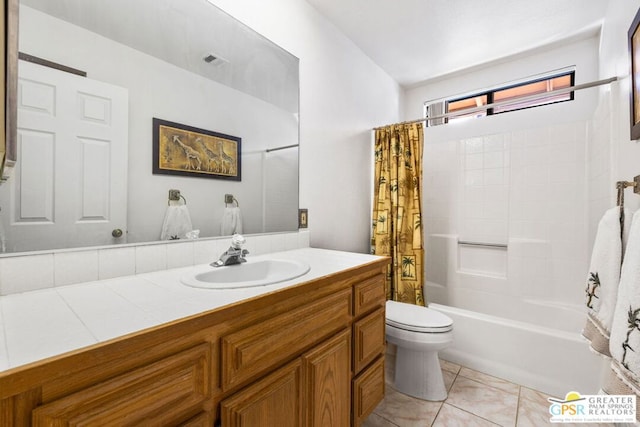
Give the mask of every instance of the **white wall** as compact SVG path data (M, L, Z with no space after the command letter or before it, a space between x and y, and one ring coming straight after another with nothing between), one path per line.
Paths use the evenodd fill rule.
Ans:
M458 305L468 292L491 292L523 298L545 300L574 305L580 305L588 259L586 245L587 170L585 162L591 119L599 100L597 88L575 93L574 101L427 128L425 132L424 175L424 219L427 248L426 272L428 283L427 295L432 301ZM568 66L576 66L576 84L597 80L598 73L598 37L592 37L513 59L407 90L405 103L406 119L421 117L424 101L476 91ZM442 242L459 240L508 244L508 251L504 253L473 247L461 246L448 251ZM486 274L500 279L488 286ZM467 274L460 278L457 272L467 270Z
M209 0L230 14L300 58L300 124L301 128L300 155L300 208L309 208L309 221L311 246L363 252L369 252L371 182L370 177L371 152L370 137L372 127L399 121L399 85L367 57L347 38L305 1L289 0L259 1Z
M224 206L224 193L232 193L239 202L243 213L244 233L263 232L264 148L298 143L298 120L296 116L263 101L207 79L45 14L23 6L20 15L20 51L85 71L88 77L127 88L129 92L129 146L128 243L158 240L167 204L167 195L170 188L179 189L187 200L194 228L201 230L201 237L219 236ZM180 123L242 138L242 182L152 174L152 117ZM278 191L293 199L288 204L291 211L286 217L279 210L275 212L278 224L278 230L294 230L297 226L296 206L298 189L298 180L289 172L287 180L278 180ZM296 157L289 157L293 168L297 167Z

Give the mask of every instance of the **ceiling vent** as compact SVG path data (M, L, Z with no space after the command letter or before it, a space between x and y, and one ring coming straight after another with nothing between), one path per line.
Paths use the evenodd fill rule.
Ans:
M203 58L203 61L207 63L212 65L219 66L223 64L228 62L227 60L211 53L207 53Z

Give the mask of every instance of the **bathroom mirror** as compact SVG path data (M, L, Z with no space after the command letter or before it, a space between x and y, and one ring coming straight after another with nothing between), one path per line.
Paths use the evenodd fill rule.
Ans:
M20 0L19 18L18 111L18 161L8 181L0 186L0 219L2 223L4 252L12 252L152 241L159 240L167 205L186 202L194 229L200 229L200 237L219 236L224 209L240 206L245 234L297 230L298 197L298 104L299 92L298 59L205 0ZM238 181L152 173L152 120L156 118L241 139L242 179ZM203 148L195 147L200 163L187 156L188 146L183 153L173 150L178 165L193 171L216 167ZM178 189L183 197L178 201L168 201L169 189ZM224 194L233 194L234 204L226 205Z

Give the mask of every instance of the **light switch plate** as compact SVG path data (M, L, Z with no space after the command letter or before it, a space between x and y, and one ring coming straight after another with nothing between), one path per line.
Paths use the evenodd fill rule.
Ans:
M308 228L308 209L299 209L298 217L299 223L299 228Z

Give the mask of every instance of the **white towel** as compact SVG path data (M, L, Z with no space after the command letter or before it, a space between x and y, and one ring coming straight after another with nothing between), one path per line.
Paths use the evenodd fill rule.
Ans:
M240 209L239 207L226 207L223 216L221 226L221 235L224 236L242 233L242 219Z
M609 348L609 341L612 322L617 299L623 252L623 242L626 238L630 227L631 219L629 212L625 210L625 227L624 239L621 241L620 224L620 207L616 207L606 211L599 223L593 249L588 275L586 281L585 302L589 310L584 328L582 332L583 336L589 340L593 350L605 356L610 357Z
M640 210L633 215L628 244L624 256L616 306L611 329L610 344L610 352L612 357L611 368L607 375L603 389L607 394L632 394L640 395ZM640 406L640 397L636 400ZM640 411L636 414L640 418Z
M186 238L186 234L192 230L192 222L186 205L170 205L167 209L165 215L160 238L162 240L169 240L182 239Z

